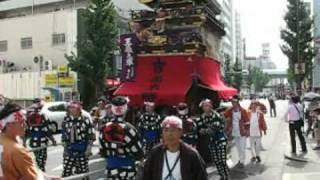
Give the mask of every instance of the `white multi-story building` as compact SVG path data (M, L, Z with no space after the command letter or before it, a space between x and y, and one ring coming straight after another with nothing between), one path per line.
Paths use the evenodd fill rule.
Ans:
M33 63L36 56L39 60L42 59L43 63L49 65L48 69L51 69L50 65L54 66L66 64L65 54L72 52L76 52L75 44L77 39L77 9L85 7L86 3L84 0L80 1L48 0L43 1L37 0L32 1L28 0L7 0L0 3L0 57L3 61L13 63L16 70L36 70L40 66Z
M221 18L220 18L223 23L224 23L225 27L226 35L223 37L222 42L222 52L224 56L224 57L229 56L233 62L234 60L234 37L233 18L233 4L232 0L218 0L222 8Z
M275 63L271 60L270 53L270 44L268 43L263 43L262 46L262 52L260 56L258 57L249 57L245 55L243 63L243 67L244 69L248 69L250 65L251 69L252 67L256 67L262 69L262 70L271 69L276 69L276 67ZM244 47L244 51L246 50ZM244 54L246 54L245 51ZM245 45L244 46L245 48Z
M243 42L241 27L241 23L240 14L239 12L235 12L235 58L237 58L241 64L243 64L244 54L243 49L244 51Z
M262 69L275 69L276 67L274 62L272 62L270 55L270 44L268 43L263 43L262 46L262 53L259 57L258 59L259 67Z
M79 16L78 10L87 7L89 0L0 0L0 74L1 78L0 85L0 94L3 94L9 98L20 99L31 99L36 97L43 96L42 89L45 88L45 84L35 82L44 82L43 77L35 74L27 75L29 73L39 73L39 70L48 71L56 69L56 66L68 64L64 54L69 54L72 52L77 53L76 44L80 27L78 26ZM120 28L119 34L123 32L122 26L127 26L126 17L129 15L128 10L137 7L137 9L144 8L136 2L138 1L132 1L128 2L123 0L115 0L114 3L118 11ZM26 83L29 76L29 84L23 83L18 83L19 85L12 84L21 81L13 79L17 77L22 77ZM37 93L18 93L17 88L26 91L33 91ZM12 72L12 76L7 74ZM38 76L38 79L33 78Z
M46 96L51 93L43 88L48 88L45 82L46 74L50 74L57 73L53 69L58 66L68 64L65 55L73 52L77 53L75 44L77 40L77 9L85 7L87 2L83 0L74 1L58 0L7 0L0 2L0 57L1 61L0 76L0 93L9 98L17 100L26 100ZM49 88L56 88L60 93L76 91L76 81L67 88L61 88L57 80L57 86Z
M44 63L54 66L68 63L64 55L72 52L76 52L76 46L78 31L78 10L87 7L89 0L6 0L0 2L0 59L14 64L17 70L36 70L34 63L34 57L42 58ZM115 3L121 19L119 22L124 19L123 15L128 16L128 10L139 4L132 3L122 4L117 0Z

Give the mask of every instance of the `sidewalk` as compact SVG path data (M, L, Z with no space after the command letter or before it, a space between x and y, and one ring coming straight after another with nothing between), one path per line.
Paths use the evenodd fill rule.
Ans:
M307 141L308 153L304 156L295 159L295 157L292 159L287 161L284 167L284 171L282 180L319 180L320 178L320 150L316 151L312 150L312 148L314 144L315 143L313 139L307 138L306 141ZM304 162L300 161L300 163L299 160L302 160L306 162Z
M266 114L266 120L268 127L267 135L262 138L262 144L265 149L261 153L262 162L258 164L250 162L251 156L251 152L249 148L249 140L247 143L246 159L245 168L232 168L230 172L231 176L231 180L320 180L320 151L316 151L312 150L313 140L307 139L308 152L305 156L303 160L307 160L308 162L293 161L285 158L285 154L289 154L291 148L290 143L288 125L281 119L287 105L286 101L277 101L278 113L278 118L271 118ZM238 161L238 155L234 146L231 150L231 159L235 165ZM214 173L210 174L210 180L217 180L220 178L215 171ZM300 150L299 142L297 138L297 150Z

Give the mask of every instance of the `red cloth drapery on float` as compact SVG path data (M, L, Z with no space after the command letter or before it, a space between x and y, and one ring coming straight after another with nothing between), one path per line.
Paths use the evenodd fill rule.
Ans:
M221 79L220 66L219 62L210 58L206 57L182 55L176 55L172 56L141 56L137 57L136 66L136 74L134 80L125 82L116 90L115 95L130 96L130 105L142 105L145 99L152 96L157 104L168 105L175 105L179 102L185 101L186 95L191 87L194 78L197 77L200 84L204 85L213 90L218 92L220 98L227 99L236 94L238 90L226 86Z
M218 92L220 98L226 100L230 99L233 95L237 94L238 91L234 88L226 86L222 79L221 78L220 64L218 61L210 59L211 58L207 58L200 60L200 62L195 65L198 66L197 71L198 71L200 75L200 79L202 83L203 84Z

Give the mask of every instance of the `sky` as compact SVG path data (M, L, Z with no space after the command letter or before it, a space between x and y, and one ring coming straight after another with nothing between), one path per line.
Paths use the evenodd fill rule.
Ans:
M246 40L247 56L259 56L261 53L261 43L270 43L271 49L271 59L276 65L278 69L284 69L288 67L288 61L286 57L282 52L280 48L281 41L280 36L280 32L281 28L286 27L284 23L283 18L287 10L286 6L287 4L287 0L233 0L234 4L234 8L239 12L241 17L242 35Z

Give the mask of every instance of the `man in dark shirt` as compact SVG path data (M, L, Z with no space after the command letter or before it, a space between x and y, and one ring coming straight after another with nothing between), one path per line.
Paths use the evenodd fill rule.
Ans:
M273 117L273 116L276 117L276 106L274 97L271 95L270 97L269 95L268 102L269 100L270 112L270 116Z
M187 145L180 140L183 134L182 120L175 116L169 116L164 119L161 125L162 129L163 139L162 143L151 150L148 156L145 164L143 176L142 180L170 180L174 179L189 180L207 180L208 176L206 171L205 164L201 157L196 150Z

